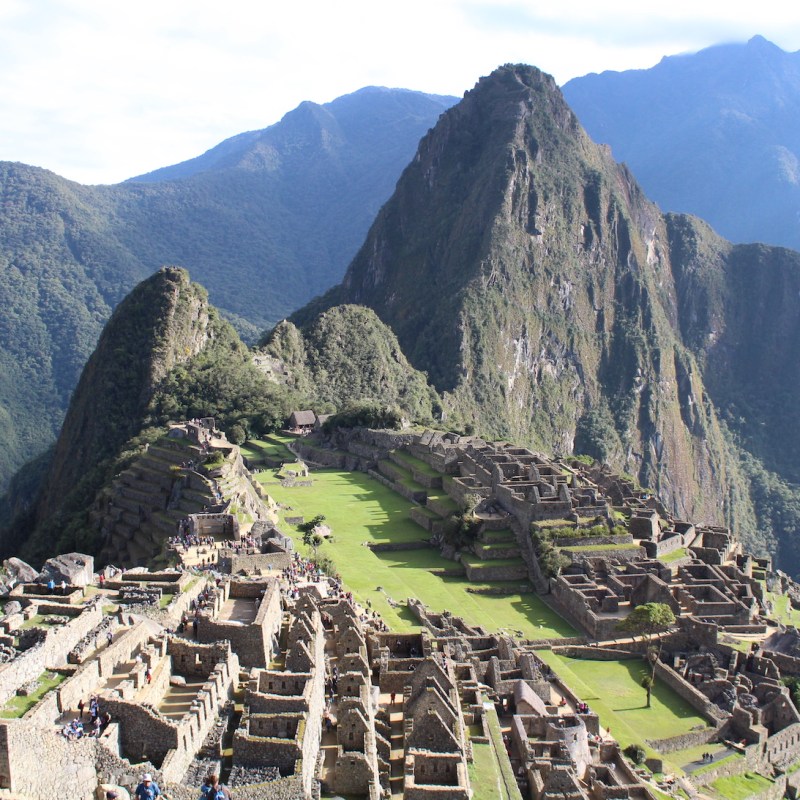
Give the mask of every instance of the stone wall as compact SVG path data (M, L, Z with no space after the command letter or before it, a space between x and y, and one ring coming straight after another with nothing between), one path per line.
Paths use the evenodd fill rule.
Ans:
M0 666L0 705L5 704L16 692L17 688L28 681L36 679L48 668L66 664L69 653L85 635L89 633L103 618L101 606L98 602L88 605L81 615L58 627L46 629L46 634L44 640L30 649L17 655L12 661Z
M75 798L79 800L93 800L97 781L96 766L98 744L91 738L70 742L58 734L53 727L38 727L26 720L9 720L0 723L0 787L9 789L30 798Z
M230 581L223 584L215 600L215 607L220 607L229 598L257 598L261 592L265 592L252 623L244 624L213 619L209 615L201 614L198 621L198 641L208 643L229 639L242 665L248 667L266 668L269 664L272 656L272 637L280 631L281 619L281 606L280 593L276 583Z
M723 712L704 695L692 686L676 672L659 661L655 665L655 676L665 683L700 714L714 725L724 722L728 716Z
M232 550L222 550L219 556L219 566L221 571L234 575L242 574L247 575L254 575L273 570L283 570L292 565L292 554L284 552L260 553L237 553Z

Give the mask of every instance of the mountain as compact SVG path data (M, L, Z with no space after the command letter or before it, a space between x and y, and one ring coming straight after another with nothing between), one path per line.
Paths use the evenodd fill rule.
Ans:
M0 439L6 444L0 455L0 490L17 466L45 450L57 434L71 393L111 311L132 287L165 264L184 264L207 287L214 303L252 340L263 330L339 279L422 136L454 99L408 91L371 87L322 105L303 103L274 126L229 139L199 158L112 186L83 187L47 171L20 164L0 163L0 299L4 312L0 321Z
M295 383L317 406L322 405L341 410L356 400L364 398L386 405L395 406L408 418L430 424L441 414L441 400L427 382L426 376L412 368L402 351L394 334L371 309L360 306L341 305L322 313L301 331L289 321L282 321L263 341L263 351L278 358L285 364Z
M629 170L613 160L609 148L593 144L550 77L531 67L508 65L481 80L424 139L340 284L293 317L297 323L343 302L367 305L392 328L414 368L425 371L451 411L487 435L526 443L550 452L583 452L613 463L658 492L679 516L732 525L746 539L775 550L773 535L786 538L780 553L788 569L800 567L789 540L797 496L790 484L799 463L791 454L799 440L800 427L787 397L798 385L798 363L790 355L797 342L800 254L779 248L731 245L695 217L662 213L645 196ZM757 478L769 500L760 502L752 485Z
M665 210L693 213L708 221L721 235L734 242L764 242L800 250L800 52L787 53L758 35L745 44L718 45L690 55L668 56L651 69L592 74L569 81L563 88L564 96L593 140L610 144L616 158L627 163L648 195Z
M166 267L139 284L115 309L83 371L49 463L35 462L19 472L11 483L22 497L5 500L16 503L14 524L0 534L1 553L21 552L34 560L68 549L98 553L118 519L108 512L108 498L116 495L122 511L136 510L136 498L144 502L141 486L132 496L115 494L111 485L145 452L154 452L170 421L209 417L236 443L282 428L291 411L312 405L350 412L354 419L371 410L381 419L403 419L430 423L441 402L422 374L411 369L390 330L368 308L344 306L323 314L303 334L287 322L279 325L264 347L273 357L280 356L294 385L283 385L257 366L257 359L209 301L205 288L191 281L185 269ZM157 541L145 541L158 550ZM121 551L117 541L111 552Z

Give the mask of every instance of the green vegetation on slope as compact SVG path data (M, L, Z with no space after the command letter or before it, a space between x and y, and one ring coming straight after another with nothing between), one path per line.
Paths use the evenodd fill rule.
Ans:
M402 415L416 421L429 423L441 413L440 401L434 390L428 386L426 376L411 367L400 348L396 337L371 309L352 305L333 307L321 314L301 331L289 322L282 322L263 342L264 350L281 359L292 369L294 384L320 404L343 410L356 401L371 401L379 406L396 407Z

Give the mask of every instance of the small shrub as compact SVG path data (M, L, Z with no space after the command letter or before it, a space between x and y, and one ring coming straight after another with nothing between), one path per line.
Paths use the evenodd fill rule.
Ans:
M630 744L624 749L624 753L635 765L639 765L643 763L646 757L646 751L640 744Z

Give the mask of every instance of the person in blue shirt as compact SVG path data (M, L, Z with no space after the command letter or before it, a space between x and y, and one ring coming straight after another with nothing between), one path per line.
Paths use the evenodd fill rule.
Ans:
M153 781L151 773L145 773L141 782L137 787L135 791L135 797L139 800L152 800L162 794L158 785L158 784Z

